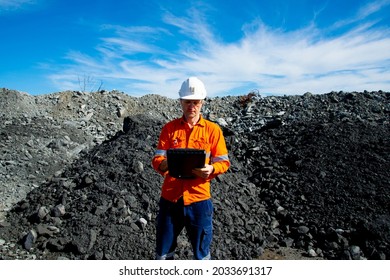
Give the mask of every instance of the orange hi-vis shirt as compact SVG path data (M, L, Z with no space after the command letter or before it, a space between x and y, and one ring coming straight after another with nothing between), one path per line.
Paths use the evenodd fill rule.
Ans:
M224 137L221 128L216 124L210 121L206 120L201 116L197 124L191 129L183 117L171 121L165 125L162 129L159 140L157 149L152 160L152 165L155 170L165 177L162 189L161 196L165 199L175 202L183 196L184 205L189 205L194 202L205 200L211 198L210 189L210 181L218 175L226 172L230 165L228 154ZM211 164L214 168L214 172L206 179L198 177L191 179L178 179L169 175L169 172L162 172L159 168L160 164L166 157L166 151L171 148L189 148L202 149L206 151L206 160L205 164Z

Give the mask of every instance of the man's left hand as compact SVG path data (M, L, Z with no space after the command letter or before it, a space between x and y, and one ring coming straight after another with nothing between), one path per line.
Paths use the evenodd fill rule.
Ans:
M196 168L192 170L193 174L194 174L199 177L206 179L214 172L214 167L211 165L206 164L205 167L201 168Z

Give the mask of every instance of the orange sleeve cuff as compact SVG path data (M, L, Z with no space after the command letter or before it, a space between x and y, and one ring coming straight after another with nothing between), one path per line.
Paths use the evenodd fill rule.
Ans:
M165 158L164 156L155 156L154 158L153 156L152 163L152 167L159 173L163 176L165 176L168 171L164 172L162 172L159 168L159 167L161 163Z

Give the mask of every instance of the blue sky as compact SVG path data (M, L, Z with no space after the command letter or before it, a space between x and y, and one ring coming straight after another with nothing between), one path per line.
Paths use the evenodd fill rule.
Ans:
M263 95L277 95L302 94L308 91L317 94L333 91L390 91L390 0L283 0L223 0L219 1L137 0L120 1L86 0L0 0L0 86L33 94L44 94L67 90L118 90L134 96L157 94L175 98L183 80L190 76L197 76L204 81L209 96L240 95L255 91Z

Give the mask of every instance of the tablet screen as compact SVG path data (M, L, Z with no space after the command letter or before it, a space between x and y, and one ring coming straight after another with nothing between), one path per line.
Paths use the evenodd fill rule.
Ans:
M177 149L171 149L167 150L167 157L169 174L173 177L181 179L186 179L195 178L196 176L192 173L192 169L196 168L200 168L204 167L206 158L206 154L205 150L194 149L184 148Z

